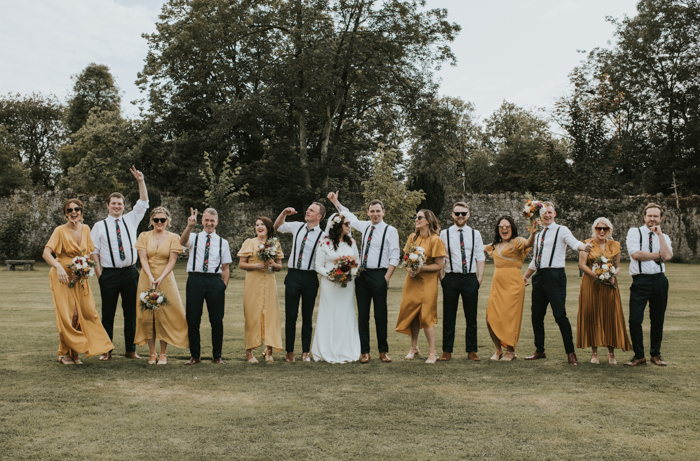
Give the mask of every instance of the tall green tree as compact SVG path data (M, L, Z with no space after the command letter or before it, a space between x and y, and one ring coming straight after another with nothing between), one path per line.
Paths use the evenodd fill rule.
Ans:
M68 100L66 114L66 123L71 134L76 133L87 122L90 112L94 108L98 108L103 111L112 111L119 112L121 99L118 88L108 66L101 64L91 63L80 73L71 77L74 82L72 94Z
M28 172L22 163L21 158L17 149L9 138L9 134L4 126L0 126L0 165L3 165L0 169L0 197L11 195L17 189L24 189L31 185Z
M46 96L35 93L30 95L10 94L0 98L0 127L5 128L4 142L17 156L29 173L33 185L52 189L59 175L58 164L58 151L60 147L66 140L66 129L63 121L64 115L64 108L54 95Z

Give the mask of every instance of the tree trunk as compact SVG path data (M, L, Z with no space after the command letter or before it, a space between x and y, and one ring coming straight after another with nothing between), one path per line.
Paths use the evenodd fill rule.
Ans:
M299 155L302 172L302 178L304 182L304 186L307 191L311 193L312 189L310 178L307 143L307 137L305 123L305 115L302 110L298 110L299 140Z

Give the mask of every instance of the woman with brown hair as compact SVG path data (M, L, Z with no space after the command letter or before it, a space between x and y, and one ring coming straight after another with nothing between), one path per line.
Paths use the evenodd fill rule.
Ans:
M244 285L243 304L245 323L245 337L246 359L249 363L259 363L253 354L253 349L261 346L265 341L266 347L264 353L265 361L273 362L272 352L283 350L281 334L280 310L275 276L273 272L279 272L282 268L281 261L284 256L279 242L275 241L275 252L274 259L266 262L260 259L258 254L274 237L274 229L272 221L266 217L258 217L255 222L255 229L256 237L248 239L244 242L238 254L240 268L246 271Z
M438 323L437 312L438 280L446 254L444 244L440 238L440 225L433 212L429 210L423 209L418 211L415 220L415 226L416 232L409 237L404 250L406 254L412 247L423 248L424 261L422 266L415 269L407 268L407 274L403 290L399 315L397 322L396 331L411 336L411 348L405 358L411 359L420 354L418 346L418 338L419 330L423 329L429 345L429 354L426 363L433 363L437 362L436 347L436 337L434 325Z
M173 272L178 255L183 251L179 236L166 230L170 223L170 212L164 207L160 206L153 209L150 214L150 226L153 230L140 234L135 247L138 251L142 267L137 290L138 296L152 288L164 293L169 305L153 310L143 310L140 305L141 300L137 299L136 332L134 342L138 345L148 344L150 352L149 364L165 365L167 361L167 345L172 344L177 347L185 349L189 348L188 329L184 310ZM160 339L160 356L156 355L155 339Z
M56 319L59 336L59 360L63 365L81 364L79 354L84 353L89 357L111 351L113 346L96 312L93 294L88 282L75 277L66 265L73 263L74 257L84 257L88 262L94 247L88 226L83 224L83 203L78 199L71 199L64 202L63 211L67 223L56 228L44 249L43 258L52 267L49 274L49 280L55 306Z

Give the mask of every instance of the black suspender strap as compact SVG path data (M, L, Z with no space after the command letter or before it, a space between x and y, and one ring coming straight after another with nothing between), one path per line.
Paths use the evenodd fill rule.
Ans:
M640 251L642 250L643 240L642 234L640 228L638 228L640 240ZM642 264L641 260L638 260L639 270L639 274L642 274Z
M540 240L540 236L541 232L539 232L536 234L535 243L535 249L534 260L536 261L539 254Z
M367 233L371 227L371 225L367 227L363 235L361 245L360 260L362 261L364 257L365 246L365 242L367 237Z
M377 264L377 268L381 268L381 265L383 253L385 243L386 235L389 227L390 226L386 225L385 230L383 234L381 248L380 246L380 251L379 258Z
M223 240L221 236L220 235L220 239L219 258L219 263L216 268L215 273L218 273L219 269L220 268L222 264L221 263L222 252Z
M295 268L295 264L298 257L296 254L296 245L297 239L304 226L301 226L295 235L293 241L293 246L291 256L292 254L292 268Z
M451 246L450 242L449 229L446 229L446 237L448 245L448 255L449 253L450 266L451 272L454 272L452 259Z
M123 224L127 234L129 240L131 253L131 263L133 266L134 262L134 258L133 249L132 239L131 239L129 230L124 219L122 219Z
M193 251L192 260L192 266L191 271L194 272L196 267L197 247L199 234L197 234L195 240Z
M319 235L316 240L311 254L310 257L308 265L307 270L311 270L311 264L312 264L315 252L321 237L322 237L323 233L319 231Z
M555 240L553 245L552 252L550 256L549 266L547 267L551 268L555 251L558 238L558 235L561 228L561 226L559 226L555 235Z
M105 231L107 239L110 252L110 255L113 266L113 268L116 268L115 260L113 252L111 245L111 240L110 240L108 227L107 220L104 220ZM641 230L640 232L640 237L641 235Z
M473 272L472 271L474 255L475 237L475 231L476 230L472 229L472 246L470 260L470 264L469 273Z

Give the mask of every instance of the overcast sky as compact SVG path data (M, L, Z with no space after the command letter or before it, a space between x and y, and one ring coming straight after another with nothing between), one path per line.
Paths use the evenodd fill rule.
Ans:
M445 66L435 75L442 80L441 93L473 102L480 117L485 119L506 100L529 109L551 106L568 88L568 73L586 56L576 51L606 46L613 37L613 26L605 21L606 16L621 18L625 15L634 16L636 1L630 0L428 0L428 7L448 8L450 21L459 23L463 29L451 47L458 59L457 67ZM129 102L142 97L134 83L146 57L147 45L141 34L153 32L163 0L0 0L0 93L53 93L61 99L66 98L72 86L71 77L93 62L109 66L122 92L123 111L126 116L138 116L138 110Z

